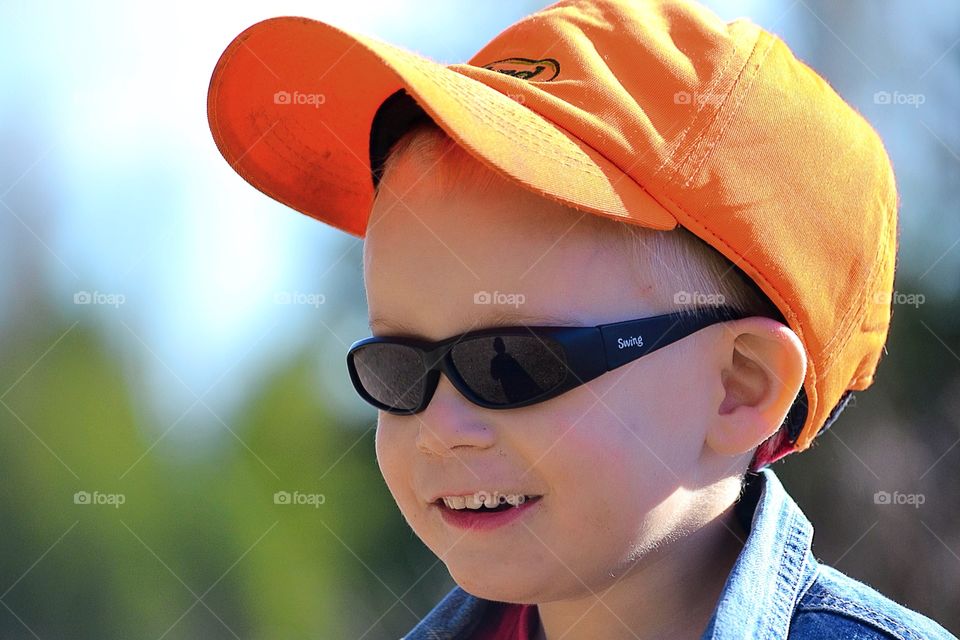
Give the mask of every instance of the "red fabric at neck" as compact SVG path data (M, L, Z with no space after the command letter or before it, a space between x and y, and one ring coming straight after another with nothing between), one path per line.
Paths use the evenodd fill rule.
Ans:
M469 640L532 640L539 624L539 617L536 605L525 605L506 603L497 603L496 606L490 607L480 625L471 636Z

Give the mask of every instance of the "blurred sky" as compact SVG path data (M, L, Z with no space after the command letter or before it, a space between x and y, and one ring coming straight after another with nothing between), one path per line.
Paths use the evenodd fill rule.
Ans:
M228 42L251 23L275 15L303 15L386 40L446 63L464 61L506 26L549 2L322 2L220 3L38 2L3 0L0 11L0 291L8 304L0 306L0 321L9 321L19 306L34 303L38 290L52 293L61 313L106 335L126 367L149 423L168 425L179 419L198 428L213 422L201 409L189 410L199 395L219 413L227 413L264 371L306 344L315 349L318 381L328 386L339 413L373 415L352 393L342 360L349 343L367 334L359 273L361 242L271 201L238 177L217 152L206 124L205 101L211 71ZM957 294L960 224L956 206L923 208L937 202L956 202L958 119L949 105L960 104L957 31L960 8L956 3L751 1L713 2L706 3L726 19L746 15L780 36L876 126L893 156L903 197L901 269L922 280L928 296ZM82 291L123 295L123 304L77 305L73 296ZM328 304L279 304L276 296L285 292L323 294ZM875 100L876 91L923 96L923 104L885 104Z

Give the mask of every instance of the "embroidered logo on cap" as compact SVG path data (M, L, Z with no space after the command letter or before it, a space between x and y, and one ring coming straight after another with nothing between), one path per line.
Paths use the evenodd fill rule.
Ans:
M554 79L560 72L559 62L553 58L533 59L518 57L514 57L488 63L482 67L522 79L529 80L536 77L538 81L548 81ZM538 77L542 74L550 77Z

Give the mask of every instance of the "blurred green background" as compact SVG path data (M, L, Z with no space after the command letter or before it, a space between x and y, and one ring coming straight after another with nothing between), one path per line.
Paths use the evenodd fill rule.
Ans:
M405 525L379 474L372 445L376 414L353 396L343 364L347 344L366 335L359 241L286 209L247 186L222 160L211 141L204 116L207 82L218 56L231 38L258 19L285 14L307 15L393 42L446 62L463 61L508 24L549 3L393 2L235 4L34 3L6 0L0 7L0 309L0 638L396 638L409 630L453 584L445 569ZM874 387L859 395L812 449L773 466L816 528L815 555L960 634L960 322L960 208L957 204L960 168L960 8L936 2L709 2L724 19L745 15L778 34L878 128L894 160L902 193L901 242L893 331ZM922 495L923 504L884 504L876 494Z

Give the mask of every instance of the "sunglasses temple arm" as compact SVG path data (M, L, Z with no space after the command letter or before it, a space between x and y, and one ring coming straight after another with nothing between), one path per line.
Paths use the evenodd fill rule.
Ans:
M740 315L727 308L722 307L703 315L693 315L685 313L673 313L639 320L608 324L599 326L609 371L671 344L691 334L715 323L737 319Z

